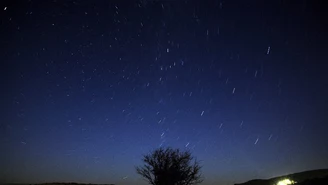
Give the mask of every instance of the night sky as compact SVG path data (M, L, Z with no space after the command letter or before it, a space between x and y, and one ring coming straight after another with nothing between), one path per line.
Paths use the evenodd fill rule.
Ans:
M141 164L142 155L161 146L188 149L201 161L205 178L204 185L217 184L231 184L257 178L267 178L301 171L328 167L328 111L327 34L327 23L323 16L324 9L313 1L285 1L281 0L263 1L156 1L152 0L130 1L11 1L0 2L0 27L2 86L0 133L0 182L38 183L43 182L70 182L132 184L146 185L133 167Z

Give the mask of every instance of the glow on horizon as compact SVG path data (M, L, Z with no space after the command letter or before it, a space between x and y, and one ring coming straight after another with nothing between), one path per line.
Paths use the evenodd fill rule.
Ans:
M280 181L276 184L279 185L284 185L295 184L296 182L292 180L288 179L285 179Z

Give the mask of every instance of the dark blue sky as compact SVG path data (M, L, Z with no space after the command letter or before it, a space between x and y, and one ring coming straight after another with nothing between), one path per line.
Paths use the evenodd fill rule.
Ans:
M323 8L311 1L155 1L1 1L0 14L0 32L3 90L0 126L0 182L37 182L70 181L91 183L146 184L135 172L134 166L140 165L142 155L161 146L168 146L191 150L203 164L204 184L230 184L257 178L266 178L306 170L328 167L327 102L328 98L326 37L327 25L323 18Z

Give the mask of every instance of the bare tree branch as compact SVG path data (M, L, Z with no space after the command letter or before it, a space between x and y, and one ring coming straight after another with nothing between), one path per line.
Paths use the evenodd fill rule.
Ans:
M201 167L198 161L192 156L190 151L186 151L182 152L178 149L166 148L159 148L151 153L144 155L142 160L145 164L136 168L137 173L143 177L149 184L154 185L192 185L202 183L203 179L201 172Z

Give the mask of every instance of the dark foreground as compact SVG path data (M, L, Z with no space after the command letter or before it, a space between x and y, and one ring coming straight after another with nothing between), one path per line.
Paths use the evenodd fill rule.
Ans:
M234 185L277 185L277 183L281 180L285 179L289 179L295 181L297 185L328 185L328 169L322 169L318 170L314 170L297 173L272 178L268 179L255 179L244 183L236 184ZM116 185L114 184L98 184L76 183L58 182L53 182L53 183L25 184L13 183L5 184L1 184L0 182L0 185Z

